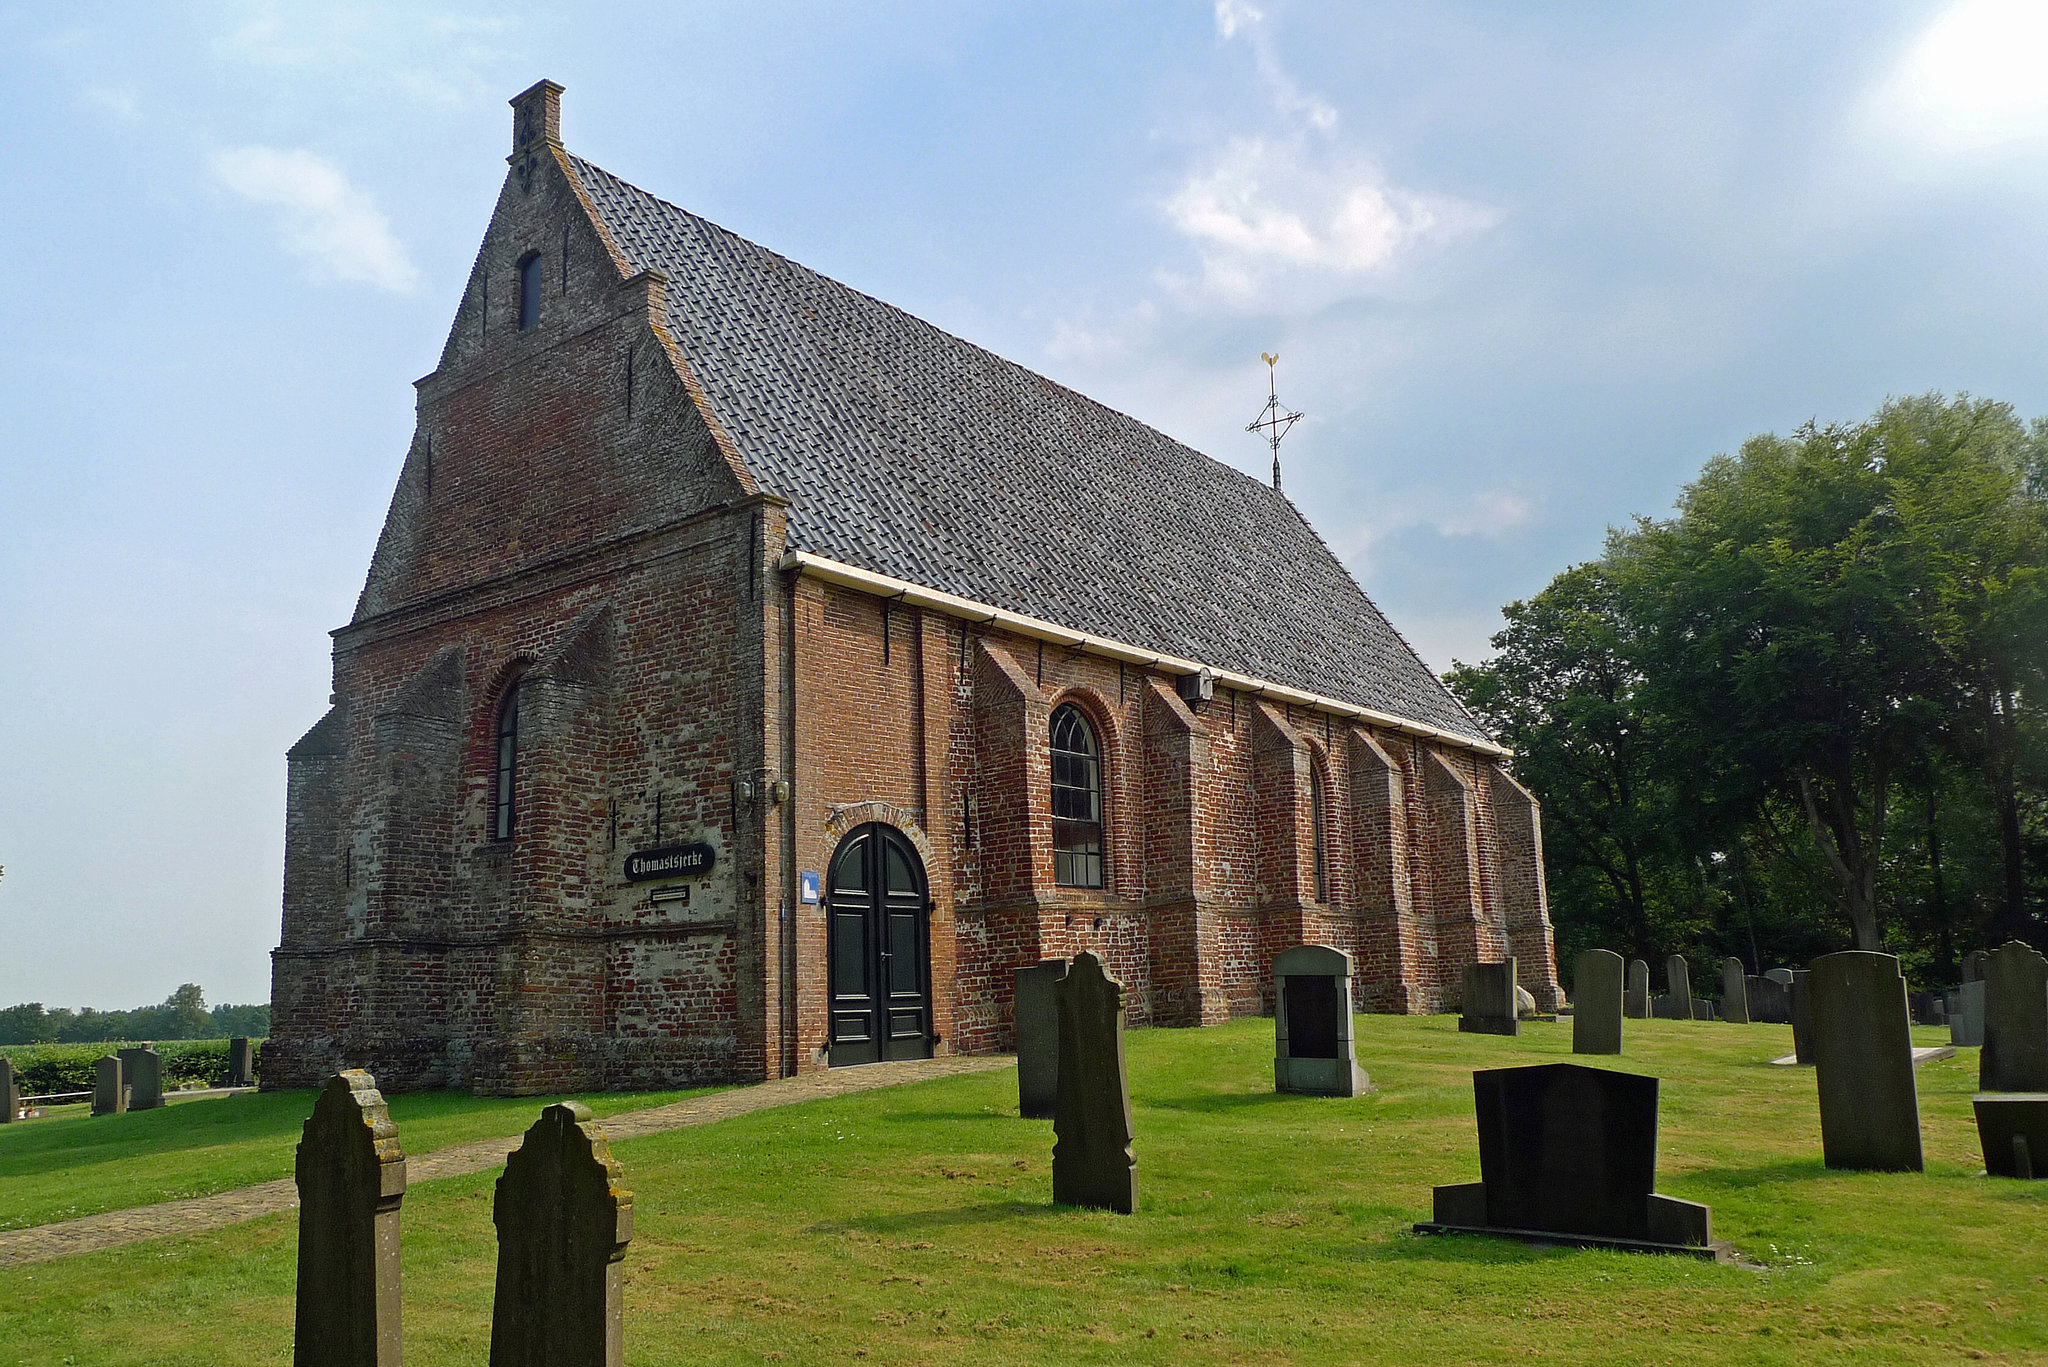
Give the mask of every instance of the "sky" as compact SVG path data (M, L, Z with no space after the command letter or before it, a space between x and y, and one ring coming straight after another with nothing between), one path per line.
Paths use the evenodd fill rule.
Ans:
M1432 667L1484 658L1503 604L1533 594L1632 516L1661 515L1705 460L1756 433L1865 416L1890 395L1964 391L2048 415L2041 332L2048 317L2048 7L2008 0L1876 0L1678 5L1188 0L1184 3L312 4L0 4L0 85L11 99L0 251L0 1001L128 1008L198 981L213 1002L264 1001L279 923L285 750L326 708L331 630L349 619L412 428L412 382L433 368L506 167L511 96L545 76L564 84L568 146L638 185L1263 476L1268 452L1245 428L1266 398L1265 352L1277 353L1280 398L1306 415L1282 447L1285 489Z

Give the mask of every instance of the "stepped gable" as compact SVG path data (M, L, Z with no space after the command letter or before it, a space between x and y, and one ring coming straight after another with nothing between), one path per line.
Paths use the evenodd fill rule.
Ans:
M580 158L569 158L605 229L631 268L666 275L667 324L760 488L788 497L790 547L1103 637L1350 702L1475 739L1488 738L1372 603L1291 503L1277 491L1126 416L647 194Z

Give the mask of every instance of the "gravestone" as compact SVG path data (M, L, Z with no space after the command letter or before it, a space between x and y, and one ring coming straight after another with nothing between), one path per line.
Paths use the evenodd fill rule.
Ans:
M1630 1019L1647 1019L1650 1013L1649 967L1645 961L1637 959L1628 961L1624 1002L1624 1016Z
M249 1037L232 1037L229 1043L229 1065L226 1085L232 1087L245 1087L254 1085L254 1049Z
M1058 1073L1058 1012L1056 983L1067 967L1061 960L1047 960L1015 970L1014 1012L1017 1054L1020 1115L1026 1118L1049 1119L1054 1116Z
M1754 1022L1789 1024L1791 1019L1789 981L1782 983L1770 976L1750 976L1746 981L1747 1004L1750 1020Z
M347 1070L330 1078L316 1100L296 1152L295 1177L300 1200L294 1367L398 1367L401 1361L400 1272L400 1209L406 1185L406 1159L374 1078L364 1070Z
M499 1250L489 1367L617 1367L623 1360L621 1261L633 1232L633 1199L588 1106L574 1101L547 1107L510 1156L496 1184L494 1204Z
M1989 952L1984 950L1975 950L1965 955L1962 961L1962 982L1981 982L1985 978Z
M1974 1107L1987 1175L2027 1179L2048 1178L2048 1093L2010 1093L1975 1096Z
M2048 959L2023 942L2011 941L1989 954L1984 979L1983 1043L1980 1055L1980 1089L1989 1092L2048 1092Z
M10 1123L19 1119L21 1107L19 1086L12 1062L4 1056L0 1056L0 1123Z
M159 1108L165 1105L162 1083L161 1059L150 1045L143 1045L117 1051L123 1066L123 1075L128 1091L128 1110L137 1111Z
M1516 960L1511 957L1502 962L1484 963L1468 963L1463 969L1463 990L1459 1028L1461 1032L1519 1035L1519 1020L1516 993Z
M1981 980L1963 981L1955 992L1949 1015L1951 1045L1961 1047L1981 1047L1985 1039L1986 1017L1986 984Z
M1751 1021L1747 989L1748 979L1740 958L1729 957L1724 959L1721 968L1722 993L1720 1007L1720 1018L1730 1023L1747 1024Z
M1667 958L1666 968L1667 980L1667 994L1671 1002L1672 1018L1680 1020L1694 1019L1689 963L1682 955L1672 955Z
M1811 1015L1810 970L1797 970L1792 973L1792 981L1789 992L1796 1063L1811 1066L1814 1062L1812 1042Z
M1704 998L1695 998L1692 1003L1693 1019L1697 1021L1713 1021L1716 1017L1716 1008L1713 1002Z
M1778 984L1789 991L1794 979L1794 971L1787 968L1780 967L1765 971L1763 975L1766 979Z
M1367 1076L1355 1061L1350 956L1344 951L1304 944L1281 952L1274 958L1276 1051L1275 1074L1277 1092L1312 1095L1353 1096L1372 1090Z
M1576 959L1574 981L1573 1054L1609 1055L1622 1053L1624 962L1619 954L1600 949L1583 951Z
M1846 951L1816 958L1809 975L1811 1029L1825 1160L1828 1168L1922 1172L1923 1162L1912 1047L1904 981L1896 957L1867 951Z
M101 1056L97 1063L91 1112L94 1116L123 1113L127 1110L128 1092L123 1074L122 1060L116 1055Z
M1056 984L1059 1021L1057 1100L1054 1119L1053 1198L1056 1203L1134 1213L1138 1202L1133 1123L1123 1045L1123 987L1104 972L1101 961L1083 950Z
M1526 1067L1475 1071L1473 1078L1482 1181L1434 1188L1432 1221L1414 1226L1419 1233L1491 1232L1535 1242L1694 1254L1725 1261L1733 1256L1728 1244L1712 1241L1710 1208L1655 1193L1658 1079L1568 1063Z

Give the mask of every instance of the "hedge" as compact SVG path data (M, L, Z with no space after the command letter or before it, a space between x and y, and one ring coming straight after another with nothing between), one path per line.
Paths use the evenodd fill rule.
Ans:
M22 1096L93 1090L98 1059L131 1044L97 1042L0 1046L0 1053L12 1060ZM162 1061L163 1085L167 1091L190 1085L221 1086L227 1082L229 1040L160 1042L154 1046ZM260 1078L262 1041L254 1041L256 1071Z

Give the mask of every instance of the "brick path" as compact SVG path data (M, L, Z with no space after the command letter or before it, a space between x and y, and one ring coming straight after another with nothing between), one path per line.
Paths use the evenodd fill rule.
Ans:
M0 1268L112 1248L148 1239L201 1232L292 1209L297 1204L295 1181L285 1178L202 1197L110 1212L52 1224L0 1232ZM613 1142L719 1121L760 1110L940 1077L987 1071L1013 1065L1012 1057L981 1054L823 1070L603 1118L600 1125ZM516 1135L461 1144L407 1159L408 1184L466 1175L500 1166L522 1138Z

